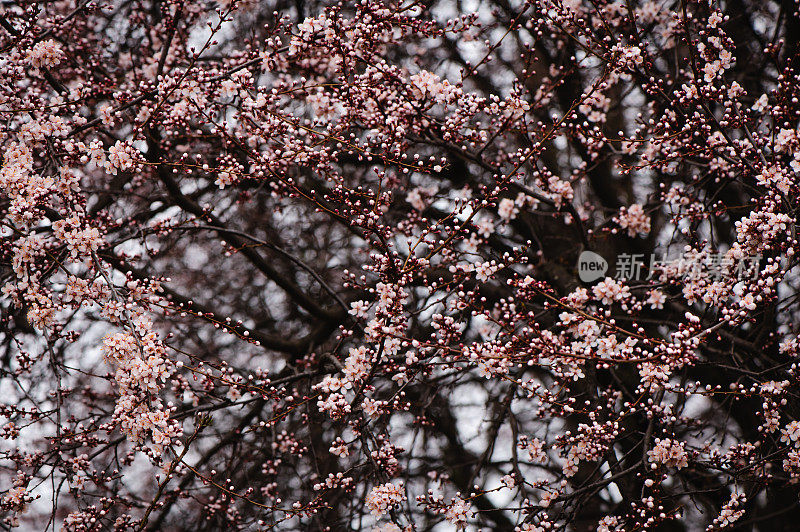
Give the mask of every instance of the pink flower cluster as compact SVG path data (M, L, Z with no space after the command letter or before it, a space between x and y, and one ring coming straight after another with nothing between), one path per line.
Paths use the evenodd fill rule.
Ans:
M646 236L651 231L651 224L649 216L645 213L642 205L638 204L634 204L630 206L621 208L619 214L613 219L622 228L627 230L628 235L632 237L638 235Z
M49 39L44 41L40 41L27 51L27 59L31 66L37 69L50 68L59 64L63 56L63 51L59 43L52 39Z
M685 443L668 438L663 439L657 438L654 441L653 448L647 452L651 465L654 469L660 466L674 467L680 469L688 466L688 454L683 447Z
M366 503L368 507L373 515L380 516L386 513L392 508L401 503L405 498L404 488L402 483L393 483L389 482L372 488L366 499Z

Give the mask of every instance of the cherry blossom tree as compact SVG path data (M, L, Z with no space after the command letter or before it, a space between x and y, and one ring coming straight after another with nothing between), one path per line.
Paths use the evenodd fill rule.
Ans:
M0 6L0 507L1 527L29 530L376 530L610 531L797 530L800 519L800 308L796 224L800 193L800 16L794 0L294 0L4 0ZM600 264L596 279L581 277L582 256Z

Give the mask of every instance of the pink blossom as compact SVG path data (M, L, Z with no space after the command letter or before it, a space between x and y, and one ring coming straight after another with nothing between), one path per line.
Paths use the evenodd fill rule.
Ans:
M63 52L60 44L52 39L37 42L31 49L27 51L27 59L31 66L38 69L43 68L51 68L59 64L63 56Z
M373 487L366 499L366 503L373 515L380 516L384 514L390 509L399 504L405 499L404 489L402 483L387 483Z

